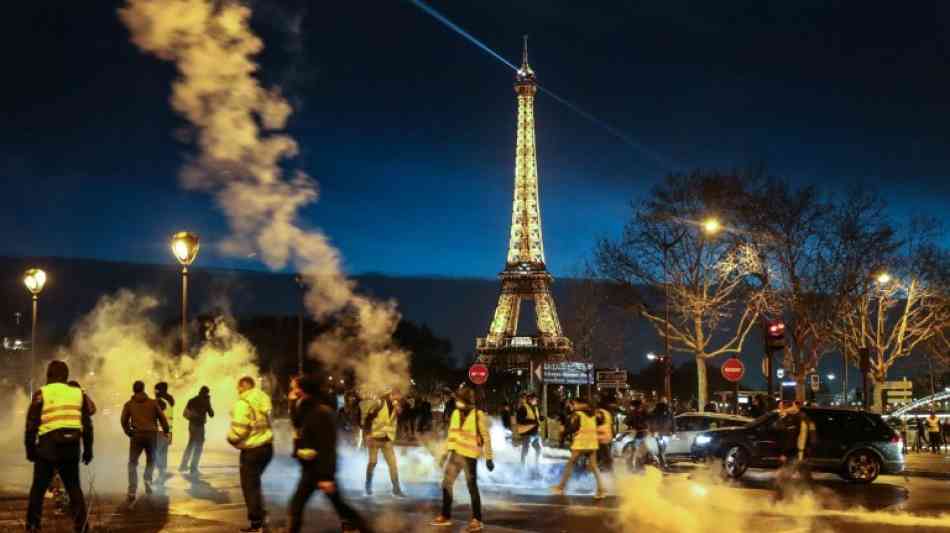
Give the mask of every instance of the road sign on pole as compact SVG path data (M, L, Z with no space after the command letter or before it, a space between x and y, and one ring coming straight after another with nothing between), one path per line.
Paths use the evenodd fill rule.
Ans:
M487 381L489 373L488 367L483 364L477 363L472 365L471 365L468 371L468 376L471 382L477 385L483 385Z
M741 380L745 371L743 363L737 358L730 358L721 366L721 373L724 379L731 382L737 382Z
M596 372L596 384L598 387L611 388L627 388L627 371L623 370L600 370Z

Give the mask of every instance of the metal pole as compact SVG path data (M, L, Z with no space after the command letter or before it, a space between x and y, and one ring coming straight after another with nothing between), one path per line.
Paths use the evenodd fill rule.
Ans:
M298 333L297 346L298 368L298 375L303 375L304 368L303 347L303 311L298 312Z
M847 346L843 350L843 378L842 387L843 401L845 406L848 406L848 357Z
M664 359L666 367L664 370L665 375L663 381L664 392L668 402L671 402L671 391L670 368L671 364L670 343L670 286L671 282L669 274L668 263L668 255L669 247L664 247L664 275L666 283L665 292L665 333L664 337L665 345L665 350Z
M187 319L187 305L188 271L187 266L183 266L182 271L181 317L181 335L182 353L188 353Z
M29 372L29 388L30 398L33 398L34 388L35 364L36 353L37 335L38 303L38 295L34 294L32 298L32 311L31 346L31 354Z

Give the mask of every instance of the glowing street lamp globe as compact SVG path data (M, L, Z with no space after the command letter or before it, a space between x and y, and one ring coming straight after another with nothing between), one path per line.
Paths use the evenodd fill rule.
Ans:
M199 239L196 234L188 232L178 232L173 235L171 239L171 250L178 261L184 266L190 265L195 259L199 249Z
M891 275L887 272L882 272L877 275L876 280L878 284L883 285L890 283L892 279Z
M47 280L47 276L44 270L34 268L26 271L23 280L26 287L33 295L38 295L42 290Z
M714 217L710 217L703 220L702 225L703 232L709 235L714 235L720 232L722 228L720 221Z

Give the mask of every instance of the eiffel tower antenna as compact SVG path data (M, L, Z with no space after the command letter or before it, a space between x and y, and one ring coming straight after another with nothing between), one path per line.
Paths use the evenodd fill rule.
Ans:
M523 65L517 72L514 84L518 105L514 185L510 237L505 268L499 275L501 282L501 293L486 337L476 339L476 352L479 361L503 368L527 366L532 372L535 366L548 362L564 361L573 351L572 341L563 335L551 289L553 278L546 268L540 213L538 163L535 143L534 100L538 87L535 74L528 64L527 53L527 36L524 37ZM522 300L534 300L537 336L519 336L517 330Z

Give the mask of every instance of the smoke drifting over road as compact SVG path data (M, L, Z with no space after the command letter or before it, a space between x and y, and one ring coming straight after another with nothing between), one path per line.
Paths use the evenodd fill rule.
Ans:
M354 284L344 274L339 253L324 234L301 225L300 210L318 200L316 182L301 171L287 172L284 165L299 151L296 141L282 132L293 109L277 89L264 88L255 76L258 66L254 59L264 46L249 26L251 9L234 1L186 0L130 0L118 15L130 30L132 41L142 50L175 64L180 75L173 85L170 105L195 127L199 154L182 170L181 181L186 188L210 192L228 219L232 234L222 243L222 251L239 256L257 253L270 269L297 268L307 284L305 305L317 320L344 313L353 320L310 345L309 354L333 369L351 368L362 386L379 389L408 384L408 356L392 346L391 336L400 318L393 302L379 303L354 293Z

